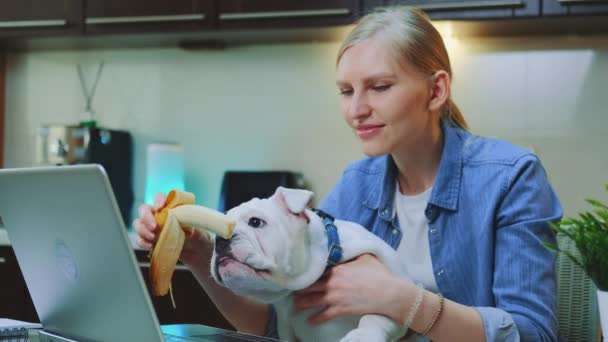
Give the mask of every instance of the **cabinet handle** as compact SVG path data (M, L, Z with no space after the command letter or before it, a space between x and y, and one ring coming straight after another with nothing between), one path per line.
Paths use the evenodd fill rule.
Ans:
M15 21L0 21L0 28L25 28L46 27L62 27L67 26L67 20L19 20Z
M187 266L179 264L177 264L175 269L178 270L190 271L190 270ZM150 268L150 262L138 262L139 267L146 268Z
M283 11L270 11L262 12L240 13L223 13L219 15L219 20L239 20L262 19L284 18L291 17L311 17L334 16L349 15L351 14L351 10L347 8L337 8L335 9L303 10Z
M2 264L6 263L6 258L2 257L0 257L0 264Z
M426 11L449 10L477 9L488 8L505 8L524 7L524 0L488 0L486 1L473 1L465 2L443 3L436 3L414 4L411 5Z
M559 0L557 1L561 4L570 5L582 4L589 3L608 3L608 1L604 0Z
M186 15L170 15L148 16L132 16L110 17L94 17L86 18L85 21L86 24L118 24L141 23L163 22L178 21L193 21L202 20L205 18L205 14L188 14Z

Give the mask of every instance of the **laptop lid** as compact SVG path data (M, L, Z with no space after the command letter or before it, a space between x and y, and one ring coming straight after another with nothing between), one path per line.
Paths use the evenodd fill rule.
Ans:
M100 165L77 165L71 166L0 170L0 214L37 311L44 329L55 334L80 341L163 341L156 315L149 297L109 182L104 170Z

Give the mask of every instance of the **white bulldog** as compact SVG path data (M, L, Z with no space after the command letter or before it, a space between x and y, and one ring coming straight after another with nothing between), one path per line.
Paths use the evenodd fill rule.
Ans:
M217 237L211 266L213 278L220 284L240 295L250 297L262 302L274 304L277 312L279 338L289 341L393 341L405 335L407 329L385 316L372 314L363 316L338 318L318 326L311 326L306 320L315 310L295 311L291 293L309 286L322 276L328 264L328 234L320 216L305 207L313 195L311 191L290 189L279 187L269 199L253 199L230 210L227 215L237 222L233 236L230 241ZM356 223L339 220L335 220L343 253L341 261L347 261L365 253L373 254L395 274L406 278L406 273L399 262L395 251L381 239Z

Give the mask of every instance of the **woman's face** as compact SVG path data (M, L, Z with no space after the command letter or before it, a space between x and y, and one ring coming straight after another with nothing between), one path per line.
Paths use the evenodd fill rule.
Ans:
M395 153L401 149L415 148L416 144L428 135L433 123L428 107L432 92L430 77L417 72L413 66L397 62L381 39L372 37L356 44L345 51L337 66L337 83L341 96L341 111L344 118L362 142L364 154L371 156Z

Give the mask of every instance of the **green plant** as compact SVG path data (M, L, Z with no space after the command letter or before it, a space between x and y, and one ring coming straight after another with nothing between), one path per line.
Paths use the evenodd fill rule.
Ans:
M559 247L549 243L544 243L548 248L563 253L573 261L576 265L580 266L596 285L599 290L604 291L608 291L608 206L598 200L590 199L585 199L585 201L591 204L594 209L592 212L581 212L577 218L565 218L559 222L551 224L552 229L558 233L563 235L572 240L580 253L580 258L567 251L559 249ZM608 193L608 184L606 184L605 189Z

